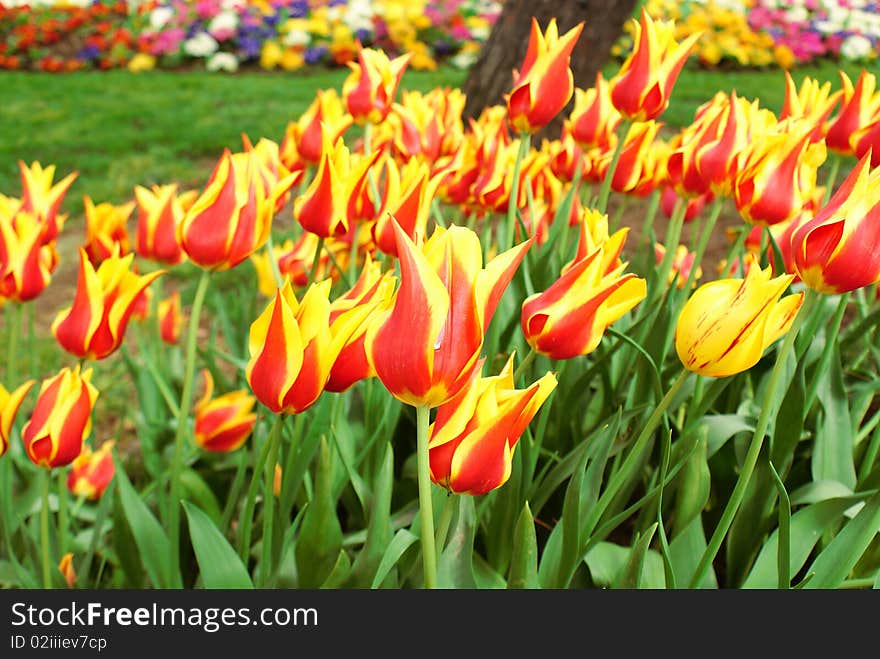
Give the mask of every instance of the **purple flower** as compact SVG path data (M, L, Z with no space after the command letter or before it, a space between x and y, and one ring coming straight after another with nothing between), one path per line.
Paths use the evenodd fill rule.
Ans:
M365 28L361 28L355 31L355 38L362 43L367 43L372 37L372 32Z
M306 16L309 11L309 6L307 0L293 0L289 5L288 9L290 17L295 18L301 18Z
M315 47L306 49L304 56L304 59L307 64L315 64L319 63L328 51L327 47L323 45L320 45Z
M100 51L98 47L94 45L87 45L80 50L77 54L77 59L86 61L90 61L96 59L100 55Z
M252 37L244 36L239 37L239 48L243 58L246 59L251 59L259 57L261 50L261 40Z

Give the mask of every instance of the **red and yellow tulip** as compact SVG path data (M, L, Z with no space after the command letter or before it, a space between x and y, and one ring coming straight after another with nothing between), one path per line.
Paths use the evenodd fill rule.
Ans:
M880 281L880 254L876 251L880 239L880 168L871 169L870 156L862 158L831 199L814 217L798 226L791 238L791 244L796 271L806 285L822 293L835 294L851 291Z
M687 245L679 245L673 257L667 283L671 284L674 279L678 289L683 289L688 279L693 268L696 254L688 250ZM654 247L656 264L661 264L666 254L666 249L664 245L660 243L656 243ZM697 266L691 287L695 287L702 274L701 268Z
M44 290L51 280L51 275L58 262L58 258L54 241L46 243L43 239L44 226L33 213L18 211L11 219L0 215L0 300L9 300L24 302L34 299Z
M286 191L286 182L278 183L269 194L262 174L263 167L257 154L252 151L232 154L226 149L202 193L189 209L177 229L177 240L191 261L207 270L225 270L235 267L263 245L268 238L277 198Z
M513 453L521 435L556 386L556 377L549 372L526 389L516 389L513 377L513 354L499 375L483 378L476 371L468 384L452 399L438 408L435 421L430 428L429 451L430 473L433 482L457 494L482 495L503 485L510 477Z
M134 188L137 211L137 224L135 250L140 257L153 260L169 266L182 262L186 257L177 239L177 228L183 218L185 212L177 194L177 186L172 184L162 186L154 185L149 189L138 185Z
M108 202L102 202L96 205L89 196L85 194L83 198L86 224L86 239L84 248L91 262L96 265L110 256L114 250L114 245L119 245L118 251L123 254L128 252L130 248L127 222L135 207L135 201L120 205L115 205Z
M68 175L57 183L53 184L56 166L52 165L43 168L39 162L33 162L29 168L23 161L18 161L22 187L21 210L34 215L43 226L42 241L47 242L53 241L57 238L67 216L59 213L60 207L70 186L79 174L75 172Z
M83 445L82 452L73 460L67 480L67 488L75 496L93 500L99 500L115 475L115 469L112 452L115 442L111 440L103 443L99 449L93 452L88 445Z
M56 375L43 381L33 413L21 432L26 453L32 462L41 467L52 468L68 465L81 453L84 441L91 429L91 414L99 392L91 383L91 368L82 373L78 365L72 370L64 368Z
M551 19L543 34L537 21L533 17L528 48L520 69L515 72L513 87L507 98L507 104L510 124L517 133L535 133L550 122L567 104L573 93L573 75L570 68L570 55L583 28L583 23L578 24L560 37L555 19Z
M614 172L610 188L617 192L642 196L652 191L659 183L660 176L665 172L665 154L661 143L654 142L662 124L652 121L648 121L633 124L627 133L617 166ZM595 165L594 176L604 177L608 172L613 154L605 153Z
M702 33L691 34L679 43L675 41L675 25L671 22L654 21L643 6L640 20L631 19L634 32L634 50L624 62L619 72L610 82L612 103L621 115L632 121L640 122L655 119L661 115L668 105L673 86L692 49Z
M842 84L842 94L841 109L830 122L826 135L826 145L830 151L843 155L854 155L854 145L852 139L855 134L866 127L880 110L880 91L876 90L877 84L876 76L863 69L855 85L851 81L845 72L839 71Z
M347 108L355 122L361 125L368 123L377 124L384 120L391 110L399 83L411 57L409 53L390 60L384 51L370 48L364 48L358 43L357 63L349 62L348 66L353 70L343 83L342 92Z
M352 118L348 113L335 89L318 90L315 99L306 111L294 122L288 123L280 148L281 161L291 170L302 168L304 164L318 164L324 152L324 137L326 133L330 144L334 144L352 124Z
M116 252L101 263L96 270L89 260L84 250L80 248L80 265L76 292L72 305L58 313L52 325L52 331L60 345L68 352L82 359L102 359L110 355L121 345L130 316L139 296L164 271L157 271L144 275L137 275L131 269L134 253L120 257Z
M362 272L354 286L330 304L330 319L331 326L340 316L356 306L365 305L376 308L386 304L393 294L396 279L390 271L383 274L381 264L373 261L367 256ZM375 375L368 361L365 349L365 336L372 316L367 315L346 342L333 364L325 389L332 392L341 392L347 390L356 382Z
M750 223L766 226L791 220L814 194L817 171L827 156L824 142L811 143L810 139L813 129L807 121L787 120L777 125L775 129L750 143L740 154L739 170L733 183L733 196L737 209L744 219Z
M196 444L205 450L215 452L231 452L241 447L251 433L258 417L252 411L257 399L243 390L231 391L213 398L214 382L209 370L204 369L202 373L205 383L203 397L194 405L194 437Z
M292 414L302 412L313 404L323 391L337 357L364 320L372 311L372 305L356 305L330 322L331 306L328 296L333 282L324 280L311 286L306 292L301 302L297 301L289 282L276 291L276 296L250 328L249 341L250 358L246 371L247 379L257 399L275 413Z
M595 86L586 90L578 88L574 90L575 101L573 109L568 121L570 132L574 140L584 149L598 148L604 150L612 150L616 143L616 130L621 120L620 114L612 104L609 84L599 71L596 76Z
M435 407L449 400L464 387L477 367L486 329L506 287L531 244L529 240L499 255L482 267L482 249L476 233L464 227L436 228L430 239L419 249L396 223L394 227L400 264L401 283L390 304L378 314L366 333L366 351L369 362L384 385L395 398L412 405Z
M786 333L791 326L803 300L803 292L782 297L793 278L790 274L772 278L772 268L749 267L744 279L731 278L708 282L696 290L684 305L677 321L675 333L675 346L681 362L689 370L708 377L726 377L749 369L759 361L767 347Z
M4 386L0 383L0 456L6 453L9 447L12 428L16 415L25 397L26 397L34 383L33 381L28 381L11 392L7 391Z
M810 139L814 142L823 139L829 128L827 121L831 113L843 94L842 89L832 93L830 81L822 84L817 80L808 76L804 78L798 90L789 72L786 70L786 94L779 119L798 118L807 122L814 127Z
M378 217L372 228L372 236L377 248L387 255L397 256L393 224L395 220L411 239L415 239L416 234L424 236L432 202L441 179L437 177L431 177L428 165L413 159L400 167L390 158L387 163L386 198L384 210Z
M174 345L179 342L184 322L184 318L181 311L181 305L179 291L174 291L171 295L160 301L158 305L157 311L159 318L159 323L160 335L163 342L170 345Z
M453 155L459 148L464 137L462 118L466 98L460 89L436 88L425 94L417 91L402 91L401 102L394 105L394 112L388 116L394 130L392 139L395 152L404 160L417 158L433 166L441 157Z
M77 576L72 563L73 556L73 552L66 552L58 564L58 568L62 575L68 588L73 588L76 582Z
M565 359L588 354L597 348L605 329L638 304L646 295L646 282L632 273L623 274L625 263L607 272L609 262L618 258L619 250L610 246L608 254L614 253L614 259L609 259L604 248L599 248L571 265L546 291L532 295L523 302L521 314L521 327L526 340L535 351L556 360Z

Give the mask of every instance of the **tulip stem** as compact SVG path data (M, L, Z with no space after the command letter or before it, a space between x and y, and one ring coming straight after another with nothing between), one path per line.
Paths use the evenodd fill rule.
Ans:
M272 426L268 440L269 446L269 452L265 467L263 516L262 556L260 566L260 584L264 588L272 574L273 566L273 559L274 505L275 501L274 490L274 481L275 469L278 459L278 454L284 415L278 414Z
M308 278L305 289L308 289L315 280L317 271L320 261L320 256L325 244L325 239L322 235L318 240Z
M195 367L196 350L200 317L208 289L211 271L203 270L197 286L189 321L181 399L177 412L177 424L174 442L174 450L171 467L171 475L170 494L167 511L167 521L174 571L179 573L179 536L180 492L181 485L180 478L183 466L184 448L184 436L187 430L191 405Z
M625 139L631 125L629 121L624 119L621 122L617 130L617 140L611 161L603 179L600 190L596 208L599 213L606 213L608 202L610 195L612 181L624 147Z
M246 496L244 508L239 519L239 554L243 561L247 564L250 546L251 531L257 492L260 480L260 475L266 466L272 443L271 436L262 445L257 455Z
M432 500L429 455L428 445L429 439L428 433L430 418L430 408L426 406L416 406L417 424L417 453L418 475L419 505L421 524L421 541L424 577L424 585L426 589L436 588L437 576L437 565Z
M62 555L66 553L68 541L68 522L67 497L66 478L63 471L59 471L57 480L58 498L58 531L59 553Z
M824 193L823 206L827 205L833 193L833 189L840 169L842 158L838 155L832 155L831 169L825 184L826 188Z
M44 589L52 589L52 581L49 540L49 505L50 483L50 474L48 470L44 470L41 475L42 483L42 504L40 514L41 536L41 554L43 583Z
M715 226L723 205L723 199L720 197L716 197L698 240L696 252L683 290L689 291L696 278L696 274L706 250L712 233Z
M514 384L519 381L520 377L524 375L536 358L538 353L534 348L530 346L530 349L526 356L515 370L514 375Z
M755 430L733 491L723 511L717 526L702 556L690 583L690 588L697 588L701 584L708 569L715 558L741 504L761 450L766 431L771 420L776 414L776 399L785 365L801 326L810 313L818 297L818 293L808 287L802 306L786 336L780 349L767 386Z
M13 386L17 380L16 363L18 336L20 332L21 318L21 304L13 302L9 302L6 312L7 332L7 349L6 372L5 377L9 386Z
M277 259L275 257L275 253L272 235L270 230L266 244L266 251L270 266L277 288L282 288L284 284L284 280L281 274Z
M510 189L506 222L506 231L503 239L499 239L499 248L501 252L505 251L513 246L516 226L516 218L518 207L522 163L531 148L531 137L529 133L524 133L519 136L520 141L514 165L513 178Z

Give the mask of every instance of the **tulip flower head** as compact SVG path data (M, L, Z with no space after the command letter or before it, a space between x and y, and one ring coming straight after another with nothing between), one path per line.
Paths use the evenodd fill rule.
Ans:
M537 352L556 360L567 359L591 353L599 344L606 328L638 304L646 295L646 282L632 273L623 274L626 264L621 264L609 272L607 267L617 259L619 249L612 260L607 257L604 249L600 247L570 266L546 291L532 295L523 302L521 314L521 327L527 342Z
M137 208L137 222L135 250L139 256L168 265L175 265L185 260L186 256L181 248L177 238L177 227L185 215L177 193L177 186L173 184L162 186L155 185L150 189L135 185L134 191Z
M157 311L159 318L160 335L162 339L166 344L173 345L177 344L180 338L184 320L181 310L180 296L178 291L174 291L172 294L159 302Z
M440 181L439 177L431 177L428 166L415 160L411 160L399 168L395 162L389 158L387 172L385 212L381 213L372 228L372 235L378 249L391 256L397 256L395 235L392 224L395 220L412 240L416 234L424 235L428 220L431 204Z
M96 205L89 196L83 196L86 224L86 242L84 247L91 262L96 265L110 256L113 252L114 245L119 245L119 252L124 254L129 251L129 238L126 224L135 207L135 202L131 202L121 205L114 205L108 202L103 202Z
M100 499L115 475L115 467L112 454L112 448L115 442L111 440L104 442L98 450L93 452L88 445L84 445L82 453L73 460L67 482L67 488L75 496L95 500Z
M384 51L370 48L363 48L358 41L357 48L357 63L349 62L348 66L353 70L343 83L342 92L347 107L354 121L360 125L368 123L377 124L383 121L391 110L399 83L411 57L409 53L390 60Z
M10 218L0 215L0 300L4 299L25 302L36 298L49 284L52 272L57 264L58 258L54 242L46 243L43 238L44 225L32 214L24 211L20 211Z
M273 300L250 327L249 342L250 358L246 371L247 380L258 400L276 413L291 414L302 412L315 403L324 389L333 366L341 351L373 309L373 305L357 305L341 314L331 323L331 304L328 297L332 283L328 278L312 285L306 292L301 301L297 301L289 281L277 291Z
M28 381L11 392L7 391L4 386L0 383L0 457L7 452L9 446L12 428L16 415L24 399L29 392L34 383L33 381Z
M55 376L43 381L33 413L22 430L22 438L27 455L35 465L47 468L54 468L70 464L82 451L83 443L91 429L91 414L99 392L91 383L91 368L81 374L79 366L72 369L64 368Z
M871 123L873 117L880 113L880 91L876 90L877 84L876 76L863 69L855 85L843 71L839 71L841 79L843 93L840 110L835 117L831 119L826 136L826 143L829 150L842 155L855 155L853 137Z
M21 210L32 214L40 221L43 226L42 238L43 242L53 241L57 238L67 216L59 214L60 207L69 188L77 176L78 172L73 172L58 182L53 184L56 167L52 165L43 168L39 162L33 162L30 167L26 166L23 161L18 161L22 186Z
M73 552L67 552L60 561L58 565L59 570L63 576L68 588L73 588L76 582L77 576L72 563L73 556Z
M214 382L209 370L205 369L202 372L205 383L203 397L194 405L194 440L203 449L214 452L231 452L241 447L251 433L258 417L252 411L257 399L243 390L232 391L213 398Z
M587 90L576 88L574 92L575 100L574 107L569 118L570 133L575 141L584 149L599 148L605 150L612 150L616 142L615 132L621 120L620 114L611 103L610 89L609 84L599 71L596 76L595 86Z
M80 249L80 266L75 297L72 305L58 313L52 325L52 331L61 346L70 353L82 359L102 359L110 355L121 345L128 322L140 295L164 271L155 271L146 275L137 275L131 269L134 253L122 257L116 252L101 263L96 270L89 260L84 249Z
M686 245L679 245L673 257L667 283L671 284L674 279L678 289L683 289L692 270L696 254L689 251ZM654 247L656 264L661 264L666 255L666 249L664 245L660 243L656 243ZM693 287L695 287L697 281L702 275L702 270L698 265L694 275Z
M335 89L318 90L315 99L306 111L295 121L288 124L280 149L281 160L291 170L301 167L301 164L318 164L324 152L325 133L330 144L334 144L352 124L352 118L348 113Z
M436 407L449 400L467 384L477 366L484 339L484 334L503 293L531 243L531 239L497 256L482 268L482 250L477 234L465 227L436 228L430 239L419 249L400 226L394 223L400 266L401 282L389 305L378 313L366 333L366 351L368 360L385 387L402 402L416 406Z
M513 354L498 375L483 379L476 370L467 386L449 401L438 408L435 420L429 430L429 455L431 478L433 482L457 494L483 495L503 485L510 477L513 453L520 437L557 384L556 377L550 372L524 390L516 389L513 377Z
M643 6L640 21L632 20L634 46L633 51L623 64L619 72L610 82L612 103L622 116L632 121L639 122L655 119L661 115L668 105L673 86L693 47L701 36L699 32L690 35L679 43L674 40L675 25L671 22L655 22Z
M268 238L277 198L286 191L286 181L280 182L268 193L259 156L252 151L233 154L225 150L202 193L189 209L177 229L177 239L183 250L196 265L209 270L225 270L235 267L263 245Z
M783 275L772 278L772 268L763 269L753 266L748 269L744 279L730 278L708 282L697 289L686 302L678 318L675 333L675 346L681 362L689 370L708 377L725 377L748 370L758 362L768 346L785 334L791 326L803 302L803 292L781 297L793 279L793 275Z
M854 290L880 281L880 254L877 249L880 239L880 168L871 169L870 154L866 154L859 162L830 200L813 218L799 225L790 238L796 271L806 285L822 293L837 294Z
M537 20L533 18L528 48L520 69L514 73L513 89L507 97L507 104L510 124L517 133L535 133L549 123L567 104L573 93L573 75L570 68L570 55L583 28L583 23L578 24L563 35L559 35L556 20L551 19L545 32L541 32Z

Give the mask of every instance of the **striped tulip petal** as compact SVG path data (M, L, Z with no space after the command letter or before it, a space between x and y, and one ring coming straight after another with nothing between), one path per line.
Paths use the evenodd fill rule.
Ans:
M35 382L31 380L21 385L11 392L7 391L5 387L0 383L0 456L6 453L9 447L12 427L16 415L24 399L29 392Z

